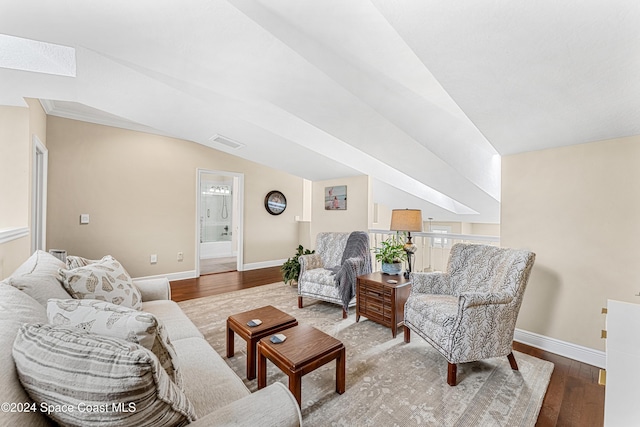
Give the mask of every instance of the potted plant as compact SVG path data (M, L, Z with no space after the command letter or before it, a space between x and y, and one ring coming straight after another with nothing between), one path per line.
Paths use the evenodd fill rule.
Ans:
M381 247L374 248L375 256L375 260L382 262L382 271L387 274L394 275L400 274L402 270L402 262L407 258L403 243L400 242L397 237L392 235L384 241L381 242Z
M315 250L304 249L302 245L299 245L297 249L296 255L290 258L282 265L281 270L283 277L283 281L288 284L290 284L293 282L298 280L300 272L300 264L298 258L302 255L306 255L310 254L315 253Z

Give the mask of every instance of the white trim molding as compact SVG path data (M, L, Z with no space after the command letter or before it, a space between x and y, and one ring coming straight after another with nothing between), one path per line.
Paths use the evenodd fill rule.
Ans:
M254 270L258 269L278 266L282 266L287 260L288 259L282 259L278 260L275 260L260 262L245 264L244 263L243 268L245 271L250 270Z
M32 194L31 207L31 251L32 253L39 249L46 250L46 242L47 206L48 172L48 149L42 142L37 135L33 134L32 139L33 150L32 157L32 186L31 190Z
M140 277L132 278L132 280L144 280L149 279L166 278L170 281L189 279L196 278L196 270L191 270L189 271L177 272L173 273L169 273L156 275Z
M514 340L533 347L537 348L575 360L604 369L606 365L606 352L597 350L549 337L526 331L517 328L514 333Z
M239 271L244 271L243 255L244 235L244 173L196 168L196 186L195 239L195 277L199 277L200 273L201 245L200 239L201 233L200 214L201 206L202 182L204 174L228 176L233 178L233 195L234 211L233 216L237 218L237 223L232 223L234 239L237 243L237 249L231 251L238 253L236 254L237 259L236 268Z
M28 236L30 233L29 227L15 227L11 228L0 229L0 244L2 244L15 240Z

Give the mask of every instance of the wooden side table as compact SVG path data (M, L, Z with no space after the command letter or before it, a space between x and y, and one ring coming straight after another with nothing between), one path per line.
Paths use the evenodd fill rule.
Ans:
M227 320L227 357L230 358L234 356L234 332L247 342L247 350L246 371L247 379L252 380L256 378L256 355L258 341L264 337L269 336L283 330L297 325L298 323L296 319L288 314L281 311L272 306L267 306L229 316ZM260 326L252 327L248 326L247 322L253 319L259 319L263 322Z
M393 337L397 336L398 325L404 321L404 306L410 293L411 286L411 282L402 275L388 275L381 272L375 272L370 274L357 276L356 303L356 323L363 316L386 327L391 328ZM388 282L388 280L394 280L398 282L394 284Z
M342 395L345 391L346 365L346 351L343 343L331 336L319 330L308 325L299 325L280 332L287 337L284 342L275 344L270 341L270 337L266 337L260 340L257 347L258 355L258 389L266 388L267 358L289 377L289 388L300 406L301 400L302 377L329 362L336 359L336 392Z

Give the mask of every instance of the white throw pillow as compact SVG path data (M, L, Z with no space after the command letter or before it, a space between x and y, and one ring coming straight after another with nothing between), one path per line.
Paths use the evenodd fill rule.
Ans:
M178 386L182 389L182 378L177 361L177 356L164 327L161 323L153 314L97 300L59 299L49 299L47 306L47 315L49 323L58 326L65 326L72 327L100 335L123 339L141 345L154 353L169 376Z
M49 416L59 424L104 427L130 425L161 426L182 426L196 419L194 408L182 391L170 379L152 352L142 346L120 339L93 334L82 330L45 324L25 324L20 329L13 346L13 354L20 381L27 392L40 408L56 404ZM73 412L62 408L74 408Z
M63 280L63 286L72 297L78 299L95 299L139 310L142 306L141 293L134 285L131 278L122 265L111 256L107 255L97 262L81 267L69 270L62 268L58 271Z
M42 250L38 250L28 259L9 277L1 282L12 286L24 292L45 307L49 298L69 298L69 294L65 290L59 278L58 270L65 267L65 263L57 258Z

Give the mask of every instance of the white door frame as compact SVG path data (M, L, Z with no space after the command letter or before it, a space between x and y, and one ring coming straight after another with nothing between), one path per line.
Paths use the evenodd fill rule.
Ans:
M47 202L47 187L48 165L48 151L46 147L38 137L34 134L32 138L33 142L32 173L32 179L31 190L32 194L31 207L31 251L32 253L39 249L46 250L46 224Z
M206 174L230 176L237 178L238 188L234 188L233 190L237 196L237 213L235 213L238 220L233 231L237 237L237 271L243 271L243 227L244 217L243 213L244 201L244 174L233 172L217 170L210 170L197 168L196 197L196 215L195 219L196 227L196 233L195 237L196 245L196 252L195 267L196 277L200 277L200 240L201 226L200 221L201 199L202 188L201 187L202 175Z

